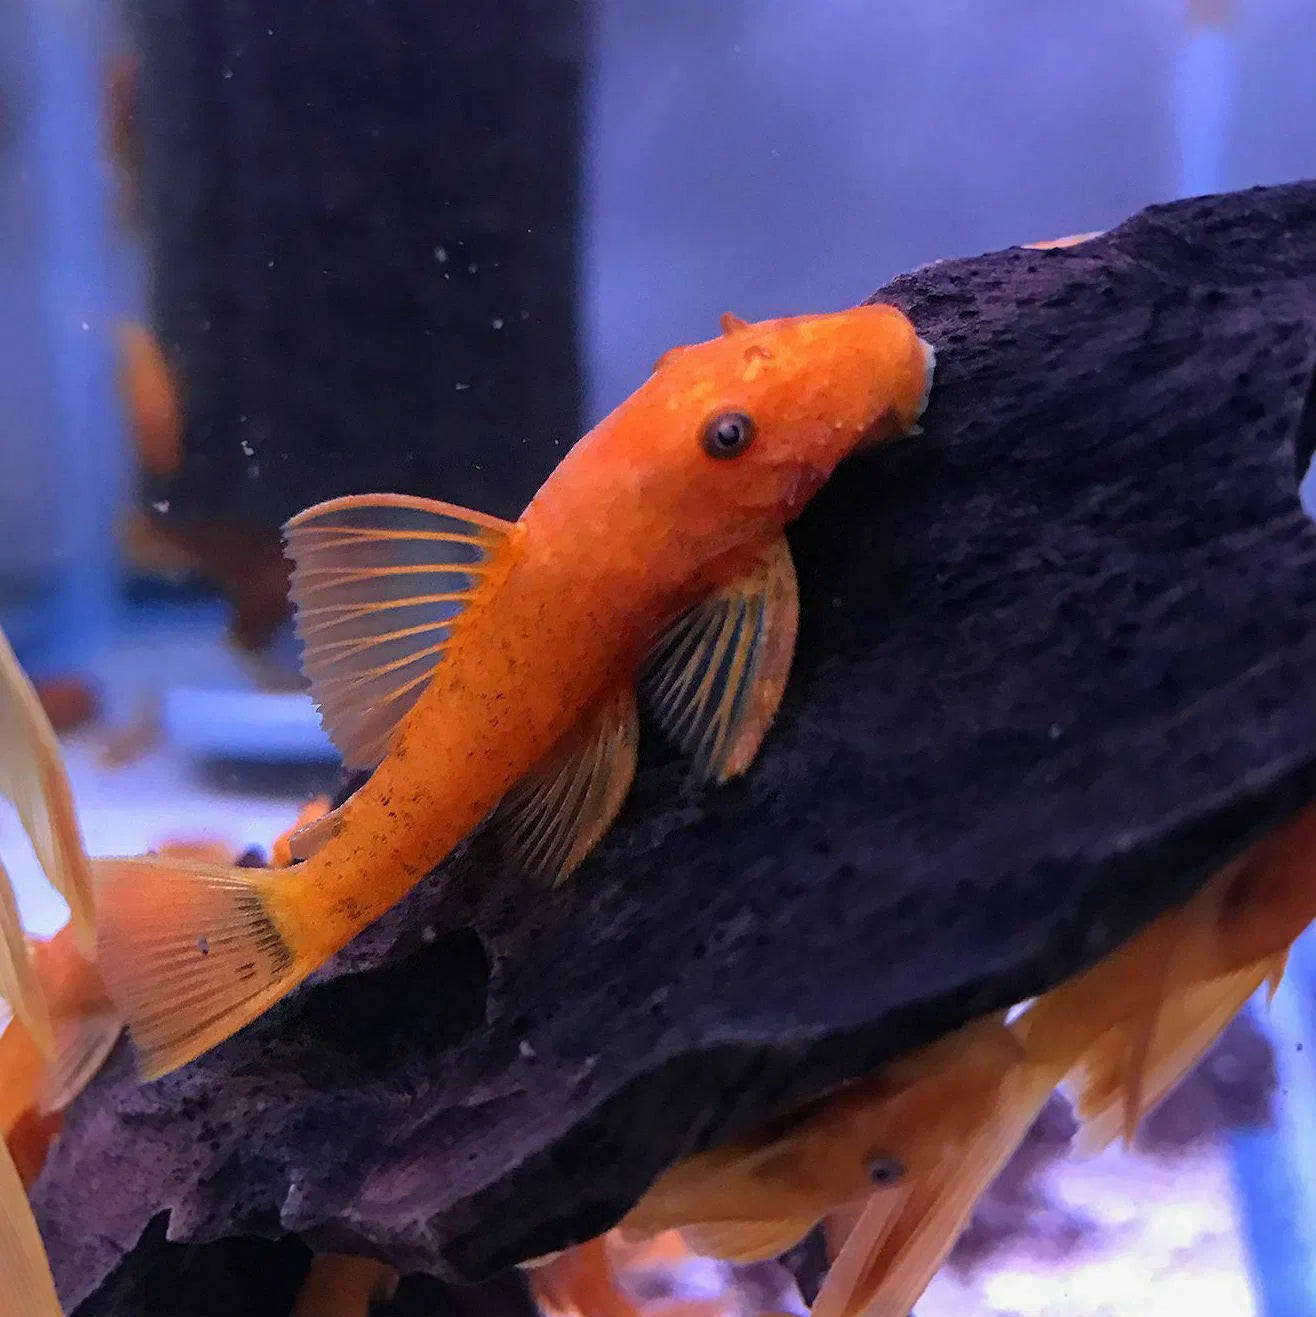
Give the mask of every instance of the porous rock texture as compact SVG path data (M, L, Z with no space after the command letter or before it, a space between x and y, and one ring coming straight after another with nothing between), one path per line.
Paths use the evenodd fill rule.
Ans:
M479 836L267 1018L176 1075L139 1087L126 1042L76 1105L34 1196L66 1307L81 1314L149 1311L96 1298L118 1267L148 1269L163 1244L147 1224L168 1209L170 1239L193 1244L249 1233L380 1255L407 1271L472 1282L611 1226L665 1164L985 1013L1040 991L1104 955L1316 793L1316 531L1301 512L1297 487L1316 432L1316 185L1259 190L1155 208L1083 246L941 262L901 277L875 295L904 307L941 354L924 435L849 461L790 531L803 596L799 651L781 716L752 772L725 789L688 789L682 763L647 726L638 785L614 831L565 892L548 895L496 874Z

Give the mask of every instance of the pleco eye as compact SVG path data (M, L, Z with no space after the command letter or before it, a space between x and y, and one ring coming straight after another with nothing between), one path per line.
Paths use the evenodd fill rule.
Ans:
M753 440L755 433L754 421L747 415L740 412L724 412L716 415L705 425L703 433L703 446L709 455L718 458L728 458L738 456L746 450Z

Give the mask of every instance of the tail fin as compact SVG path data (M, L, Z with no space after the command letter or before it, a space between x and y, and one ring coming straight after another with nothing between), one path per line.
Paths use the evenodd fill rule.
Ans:
M45 1251L20 1177L6 1146L0 1140L0 1292L4 1297L5 1311L29 1317L63 1317Z
M273 885L268 874L258 870L147 858L95 859L99 925L98 964L111 999L123 1013L139 1053L139 1068L144 1080L157 1078L187 1063L237 1032L286 995L314 967L296 957L267 908Z
M1014 1152L1054 1088L1059 1076L1053 1067L1020 1063L1001 1091L985 1095L983 1116L964 1143L948 1146L934 1168L895 1188L899 1205L893 1212L891 1191L875 1193L835 1261L813 1307L812 1317L906 1317L955 1243L981 1195Z

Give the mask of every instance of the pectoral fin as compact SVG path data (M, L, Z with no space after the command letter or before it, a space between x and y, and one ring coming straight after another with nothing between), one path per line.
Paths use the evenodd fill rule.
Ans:
M600 840L618 814L634 778L638 746L638 722L635 698L630 690L618 689L594 709L537 768L513 789L496 810L490 826L509 859L527 874L554 883L563 883Z
M336 499L313 506L294 517L284 528L288 556L294 561L290 592L296 608L295 629L304 647L303 666L325 728L349 767L371 769L384 757L396 726L419 698L446 650L455 643L463 615L495 592L511 563L519 536L517 525L445 503L397 494L369 494Z
M706 597L667 628L653 648L641 684L664 731L693 758L697 775L721 782L745 772L754 759L780 705L793 656L798 620L797 581L787 541L780 535L728 564L728 573Z

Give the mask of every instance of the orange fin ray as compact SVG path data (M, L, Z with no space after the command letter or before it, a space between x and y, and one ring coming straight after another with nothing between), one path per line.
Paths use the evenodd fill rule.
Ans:
M63 1317L46 1254L20 1175L7 1146L0 1140L0 1290L6 1312L29 1317Z
M1138 1122L1170 1092L1201 1058L1219 1034L1267 978L1271 965L1266 961L1183 989L1166 1000L1158 1014L1158 1024L1148 1054L1144 1059L1137 1108L1130 1113L1126 1108L1127 1096L1109 1050L1088 1056L1065 1084L1081 1126L1074 1148L1081 1155L1097 1154L1120 1133L1131 1143L1130 1123L1135 1130Z
M643 677L642 686L664 731L685 751L693 756L697 776L723 782L744 772L753 761L778 710L793 659L799 612L796 576L787 541L779 534L748 558L738 555L733 573L665 630L654 646Z
M49 1007L24 932L12 884L2 862L0 862L0 998L7 1002L12 1015L29 1033L41 1052L48 1056L55 1052L54 1036Z
M145 1080L154 1079L191 1061L262 1014L301 981L313 968L291 950L268 908L278 880L259 870L150 858L109 858L93 861L102 896L99 944L99 967L110 996L124 1014L139 1055L139 1070Z
M622 687L601 702L536 769L512 789L493 815L491 825L502 849L524 873L556 884L565 881L603 837L621 809L634 778L638 749L638 718L634 693Z
M396 728L417 701L455 638L465 612L496 590L511 563L519 528L513 523L445 503L397 494L368 494L335 499L310 507L285 524L287 553L294 563L290 591L295 607L295 629L303 647L303 666L326 731L350 768L372 769L384 758Z
M84 845L58 740L36 693L2 631L0 635L0 792L12 802L46 877L68 904L78 944L89 952L95 937L95 909L90 864Z

